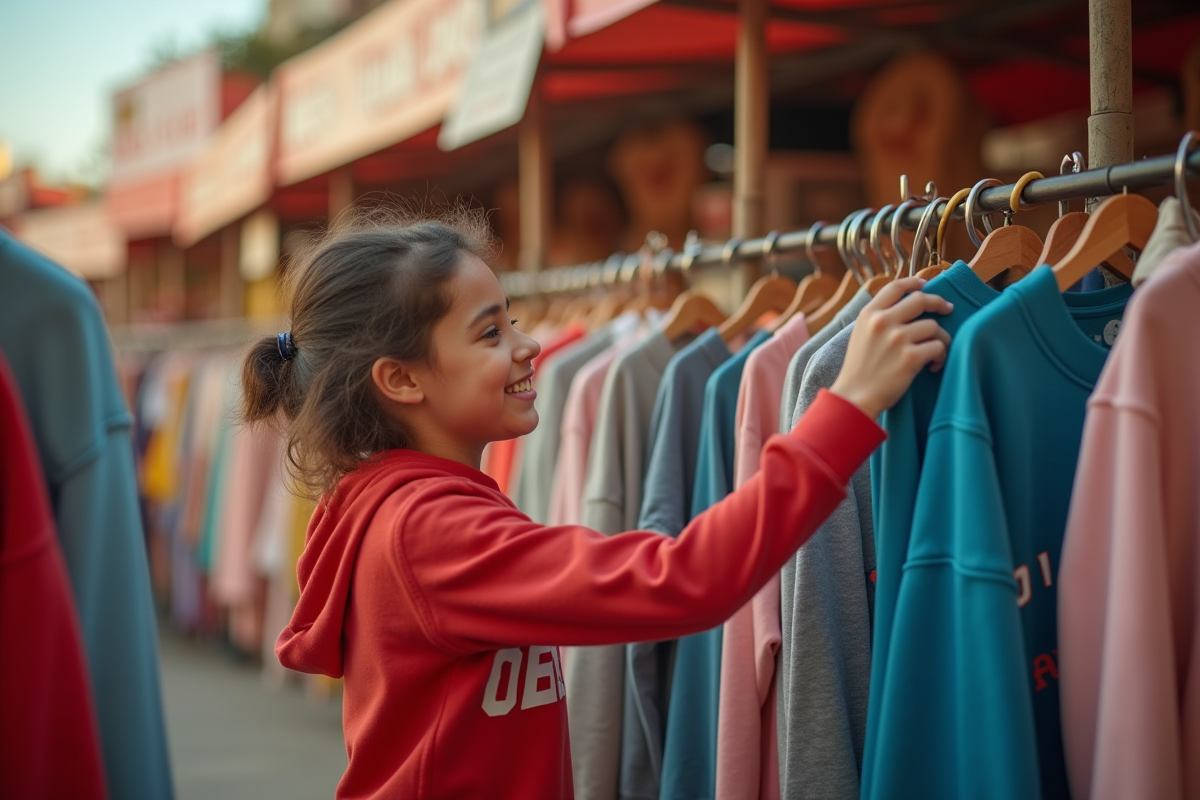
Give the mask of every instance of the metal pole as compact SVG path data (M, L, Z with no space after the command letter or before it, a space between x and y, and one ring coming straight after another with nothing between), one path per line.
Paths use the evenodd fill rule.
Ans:
M1091 114L1088 119L1088 163L1093 167L1103 167L1132 161L1134 157L1134 123L1132 103L1132 33L1131 0L1089 0L1089 59Z
M536 271L545 268L549 248L551 221L552 162L543 100L540 96L539 82L535 80L526 111L518 132L518 180L520 243L518 266L522 271Z
M734 236L744 239L764 234L764 180L768 147L769 97L766 28L768 13L768 0L739 0L739 24L735 65L735 159L732 225ZM740 297L759 274L759 266L753 262L747 262L743 269L743 285Z
M1175 154L1169 154L1103 168L1045 178L1029 182L1022 194L1022 202L1029 204L1047 204L1086 197L1103 197L1123 192L1171 184L1174 180ZM505 288L515 296L541 291L563 291L582 288L591 280L599 282L605 261L594 264L551 270L539 275L505 275ZM1007 209L1015 183L982 190L976 209L980 215ZM774 247L777 253L798 252L803 250L808 236L808 229L781 234ZM716 265L723 262L724 243L707 247L688 260L688 266ZM761 258L768 243L764 237L744 240L738 247L737 258ZM828 246L836 244L838 224L830 223L821 227L815 238L815 243ZM915 230L926 208L919 206L907 210L902 219L902 227ZM1192 152L1187 159L1187 174L1190 179L1200 179L1200 149ZM684 255L676 253L666 263L657 265L659 269L678 270L684 268ZM964 209L961 204L952 215L952 219L963 220Z

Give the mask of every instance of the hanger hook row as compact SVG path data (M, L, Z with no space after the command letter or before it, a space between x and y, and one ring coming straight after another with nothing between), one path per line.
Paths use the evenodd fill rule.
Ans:
M1175 189L1188 234L1192 242L1200 241L1200 234L1194 219L1187 191L1187 157L1189 153L1200 138L1200 131L1192 130L1184 134L1177 151L1174 169Z

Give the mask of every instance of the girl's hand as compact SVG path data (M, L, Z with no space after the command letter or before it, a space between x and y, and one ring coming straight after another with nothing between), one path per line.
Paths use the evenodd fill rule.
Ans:
M857 318L844 363L831 391L856 405L873 419L896 403L904 394L917 374L928 364L936 373L945 363L950 337L934 319L917 320L926 313L949 314L954 306L944 298L919 292L925 281L918 278L906 278L893 281L882 289L865 307Z

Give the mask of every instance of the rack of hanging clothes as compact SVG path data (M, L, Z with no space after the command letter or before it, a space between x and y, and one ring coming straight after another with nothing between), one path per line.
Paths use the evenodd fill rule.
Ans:
M1194 658L1200 514L1190 491L1200 470L1200 370L1192 353L1200 290L1200 217L1187 205L1187 181L1200 176L1200 157L1189 135L1175 154L1089 171L1078 154L1065 158L1062 176L1027 175L1013 185L987 179L948 196L904 194L897 205L854 213L840 223L711 247L691 241L680 254L657 248L575 268L501 277L513 299L562 296L530 331L544 344L535 375L541 423L516 445L493 448L484 464L531 519L548 524L583 524L609 535L638 528L676 537L690 520L753 476L766 439L791 429L841 368L856 317L878 288L896 276L920 273L955 309L939 321L954 337L944 370L922 373L905 396L878 420L889 438L851 480L845 500L772 582L721 627L673 642L637 642L615 647L569 648L563 653L576 796L585 800L622 798L1175 797L1200 785L1200 753L1190 733L1199 719L1185 691L1200 675ZM666 277L687 278L695 266L762 257L768 269L730 316L694 287L660 297L648 291ZM805 250L811 262L832 245L847 269L841 278L818 268L796 284L771 268L777 254ZM1064 209L1044 239L1018 222L1031 205L1111 195L1089 215ZM948 228L963 223L978 248L971 260L947 263L940 258ZM1133 190L1173 184L1177 193L1158 208ZM903 231L917 231L909 253Z
M135 422L134 437L138 482L155 596L173 628L185 634L224 641L243 656L262 661L267 678L277 683L287 675L274 656L274 636L287 624L297 600L296 565L315 503L291 491L281 437L269 426L248 427L239 423L241 362L246 343L282 327L277 321L231 319L166 325L134 325L112 329L118 369ZM309 686L322 695L336 684L325 680L312 680Z

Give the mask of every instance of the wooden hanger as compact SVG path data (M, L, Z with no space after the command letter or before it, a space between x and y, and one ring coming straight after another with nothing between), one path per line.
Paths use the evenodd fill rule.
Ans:
M1015 270L1019 277L1029 272L1039 264L1038 259L1044 246L1042 241L1034 231L1024 226L1008 224L987 235L969 266L986 283L1008 270ZM1030 206L1021 206L1020 196L1029 181L1044 177L1040 172L1028 172L1017 181L1011 194L1009 206L1012 212L1030 208Z
M780 313L788 308L796 293L797 287L793 281L776 273L762 277L752 286L743 302L727 320L719 326L719 332L723 340L728 343L747 330L765 313L769 311ZM773 231L764 238L764 261L772 259L779 236L779 231ZM727 263L732 262L732 253L736 248L736 243L732 243L732 250L727 246Z
M1047 234L1042 251L1037 261L1038 265L1047 264L1054 265L1065 257L1081 235L1090 217L1086 212L1069 212L1053 223ZM1104 261L1104 265L1120 274L1131 274L1136 266L1122 250L1118 251Z
M1150 201L1139 195L1122 194L1109 198L1092 213L1074 246L1062 259L1054 264L1053 269L1060 291L1064 291L1077 282L1092 269L1109 259L1123 247L1131 246L1139 250L1144 248L1154 230L1158 214L1157 207ZM1112 264L1115 270L1128 280L1132 278L1132 270L1122 271L1124 265Z
M805 247L809 262L813 267L813 272L803 277L799 283L791 301L787 307L768 328L772 333L776 332L798 313L810 314L830 299L839 287L839 280L824 272L815 256L815 240L821 228L826 225L822 220L810 225L806 236Z
M692 289L682 292L671 306L663 323L663 333L670 341L676 341L686 334L690 333L698 327L707 328L720 326L727 319L711 299L696 290Z
M985 238L983 244L968 265L984 283L990 281L1007 270L1013 269L1022 274L1028 274L1036 265L1044 243L1033 230L1020 225L1008 225L995 230Z
M836 314L845 307L861 287L857 277L849 268L832 297L824 304L811 314L806 314L806 321L809 334L811 336L830 323Z

